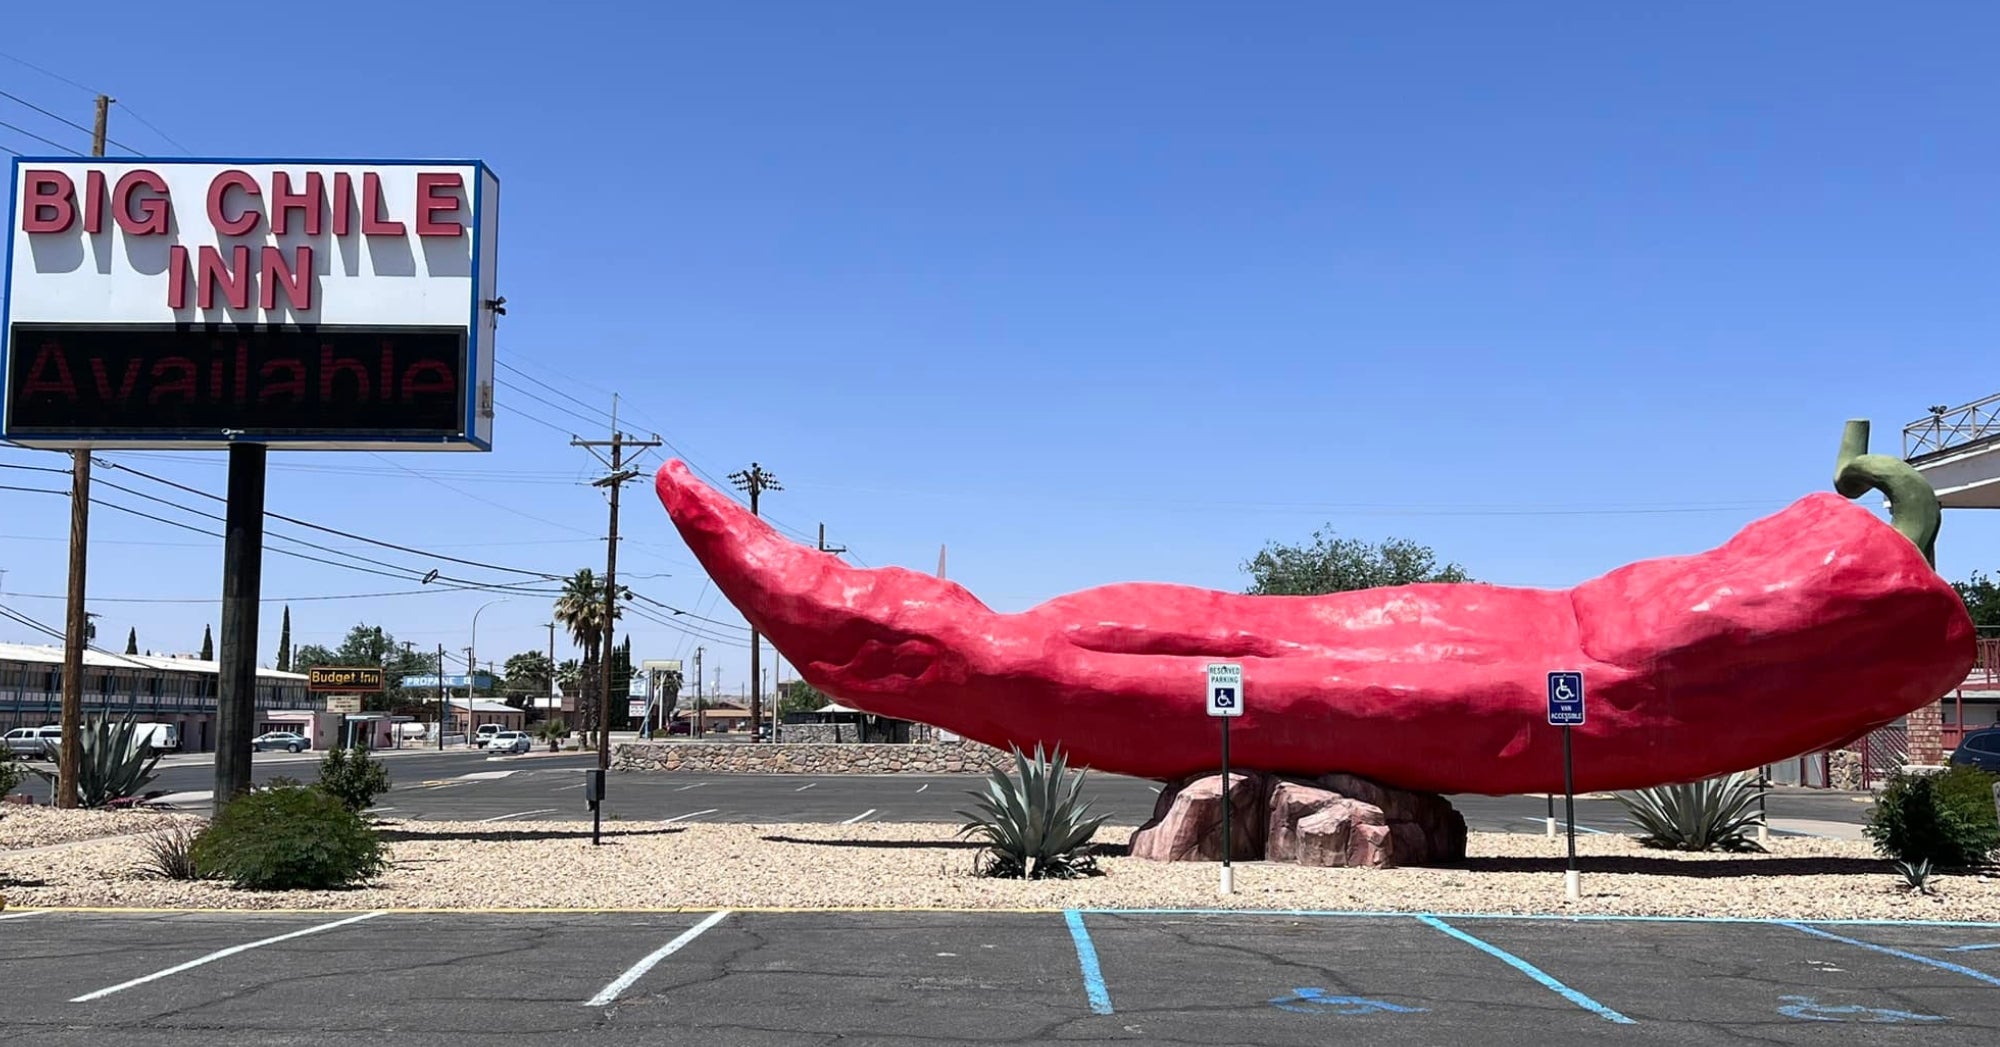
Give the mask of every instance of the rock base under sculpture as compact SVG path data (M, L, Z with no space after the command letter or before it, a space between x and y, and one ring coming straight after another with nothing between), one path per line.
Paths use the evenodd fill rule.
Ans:
M1390 867L1457 863L1465 858L1466 826L1463 817L1441 796L1392 788L1352 775L1330 774L1311 780L1231 770L1231 861L1269 860L1320 866ZM1151 819L1131 836L1130 853L1135 857L1164 861L1218 861L1221 856L1222 776L1210 773L1163 788Z

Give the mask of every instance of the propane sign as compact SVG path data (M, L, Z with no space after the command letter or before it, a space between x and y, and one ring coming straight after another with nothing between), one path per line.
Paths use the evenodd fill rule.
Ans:
M19 158L12 164L0 369L6 387L0 437L34 447L222 447L238 441L305 449L490 449L499 181L478 161L281 161Z

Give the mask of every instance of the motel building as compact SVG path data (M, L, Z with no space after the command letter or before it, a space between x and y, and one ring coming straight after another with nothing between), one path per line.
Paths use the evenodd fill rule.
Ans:
M1904 427L1902 457L1932 484L1944 509L2000 509L2000 394L1957 407L1934 406L1929 415ZM1976 663L1964 684L1933 707L1910 716L1910 760L1920 764L1941 762L1967 731L2000 724L2000 634L1981 632Z
M86 649L83 653L83 715L88 719L109 717L178 726L181 752L209 752L215 748L218 662L174 656L117 655ZM0 643L0 731L59 724L64 672L62 647ZM332 723L341 717L325 713L328 696L308 694L306 675L261 667L257 668L257 734L286 729L308 735L317 749L332 742Z

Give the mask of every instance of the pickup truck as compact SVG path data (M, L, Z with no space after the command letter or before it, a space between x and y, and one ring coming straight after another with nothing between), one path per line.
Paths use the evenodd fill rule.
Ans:
M28 760L49 758L49 752L60 745L61 729L56 725L47 725L39 727L24 727L11 730L0 736L0 749L18 759Z
M51 752L60 746L61 730L60 725L45 725L40 727L27 727L12 729L0 738L0 748L18 759L49 759ZM137 738L154 753L164 753L176 751L180 748L179 725L156 723L136 723L135 727Z

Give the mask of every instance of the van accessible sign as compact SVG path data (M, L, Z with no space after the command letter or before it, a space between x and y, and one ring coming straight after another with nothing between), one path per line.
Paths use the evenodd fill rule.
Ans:
M237 441L316 449L490 449L498 227L498 179L478 161L378 161L17 158L12 166L4 306L0 312L0 369L6 385L0 437L34 447L224 447Z

